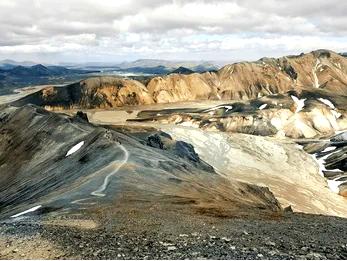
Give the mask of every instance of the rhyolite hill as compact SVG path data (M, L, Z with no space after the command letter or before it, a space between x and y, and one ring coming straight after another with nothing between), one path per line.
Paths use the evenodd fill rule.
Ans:
M315 89L324 90L339 95L347 95L347 58L329 50L318 50L310 53L279 58L263 58L255 62L243 62L227 65L215 72L195 73L187 74L175 73L164 76L157 76L144 83L130 79L115 77L99 77L91 78L60 88L52 87L46 90L42 90L18 101L16 105L31 103L42 106L70 108L110 108L128 105L137 105L198 100L249 100L272 94L284 93L291 90L300 91L304 89Z

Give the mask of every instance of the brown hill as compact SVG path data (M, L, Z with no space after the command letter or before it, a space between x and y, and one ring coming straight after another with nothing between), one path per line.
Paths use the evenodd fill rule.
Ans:
M118 77L93 77L82 81L61 87L48 87L27 96L13 103L16 106L21 106L29 103L48 108L109 108L130 105L149 104L154 102L144 85L137 81Z
M300 90L304 88L321 88L341 94L347 95L347 59L334 52L325 50L320 50L297 56L289 56L276 59L274 58L263 58L256 62L243 62L225 66L216 73L190 74L192 75L171 75L164 77L157 77L152 79L147 86L149 91L156 102L161 103L176 101L202 99L221 99L246 100L266 95L278 93L283 93L291 89Z
M187 75L181 74L172 74L165 76L152 78L146 86L138 81L116 77L96 77L63 87L51 87L28 96L14 103L14 105L23 105L29 103L50 107L110 108L128 105L135 105L209 99L216 100L248 100L271 94L283 93L292 90L300 91L304 89L321 89L341 95L347 95L347 59L337 53L326 50L320 50L296 56L288 56L280 58L263 58L255 62L243 62L225 66L217 72L195 73Z

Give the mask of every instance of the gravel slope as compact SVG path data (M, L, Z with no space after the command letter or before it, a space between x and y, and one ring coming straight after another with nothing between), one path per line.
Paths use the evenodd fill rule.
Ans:
M293 214L289 213L282 217L276 217L265 219L226 218L203 216L190 216L168 211L147 213L146 211L138 214L136 219L129 218L129 212L112 219L114 223L105 223L97 228L91 229L66 226L67 222L58 223L46 222L40 222L33 220L14 223L1 223L0 228L0 241L6 246L0 250L0 257L5 259L16 258L28 258L28 250L31 246L29 253L36 258L65 259L77 258L90 259L232 259L347 259L347 253L347 223L345 219L323 216ZM28 241L32 243L28 246Z

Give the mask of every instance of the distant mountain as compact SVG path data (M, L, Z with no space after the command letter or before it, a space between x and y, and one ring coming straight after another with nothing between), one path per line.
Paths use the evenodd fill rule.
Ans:
M48 76L55 73L52 72L46 67L41 64L37 64L39 65L35 65L30 68L32 71L39 75Z
M132 67L124 69L119 69L119 71L131 73L142 74L156 74L154 75L163 74L167 74L171 70L164 66L159 65L161 66L149 67Z
M183 61L179 62L175 61L160 60L150 59L140 59L142 60L137 60L133 62L125 62L118 65L119 69L117 70L119 71L138 74L141 73L146 74L161 75L173 73L189 74L195 72L217 71L220 67L210 62Z
M7 59L3 60L0 60L0 68L5 69L9 69L13 68L17 66L24 66L28 67L30 66L34 66L36 63L30 61L26 61L18 62L13 60Z
M5 70L0 69L0 81L4 79L5 78L4 71Z
M22 77L28 76L32 77L43 76L49 76L50 74L50 72L48 68L42 65L33 65L35 66L27 67L21 66L17 66L9 70L5 71L6 74L13 77L24 76Z
M82 74L94 72L98 72L99 71L80 70L72 69L68 69L64 67L58 66L47 66L47 67L41 64L38 64L33 66L27 67L20 65L6 70L2 69L0 72L1 75L7 77L37 77L58 76L74 74Z
M52 73L58 75L67 74L75 72L81 72L81 70L71 69L65 68L67 67L59 66L47 66L48 70ZM91 70L86 70L89 71Z
M31 69L23 66L17 66L9 70L5 71L5 74L8 76L29 76L33 73Z
M185 67L182 67L182 66L172 71L170 74L175 74L173 73L180 74L190 74L194 73L194 71L189 69Z
M189 68L183 66L173 67L173 68L162 65L152 67L148 67L144 66L144 67L139 66L121 69L121 68L115 70L122 72L132 73L137 74L145 74L160 75L164 75L173 73L184 74L190 74L196 72L201 73L209 71L210 72L215 72L219 69L217 69L208 65L201 64L201 65L194 66Z
M172 62L164 60L152 59L141 59L137 60L129 62L124 62L117 65L122 69L125 69L137 67L141 67L145 68L162 66L167 67L172 67Z
M70 69L80 69L95 70L99 70L103 72L121 72L129 74L141 74L164 75L170 73L174 70L180 67L184 67L196 72L216 71L223 66L218 62L200 61L173 61L157 59L140 59L138 60L129 62L115 63L105 62L107 63L97 62L91 62L82 64L78 64L66 63L62 65Z
M41 64L30 66L23 66L21 65L0 67L0 95L12 93L14 89L22 87L37 85L56 84L62 84L68 82L75 81L83 79L85 74L96 73L100 71L94 70L86 70L70 69L60 66L45 66Z
M200 61L174 61L155 59L140 59L135 61L129 62L124 62L118 65L121 69L126 69L130 68L139 67L145 68L162 66L172 70L173 69L180 67L185 67L189 69L193 69L195 67L202 69L203 67L203 71L219 69L219 66L212 62Z
M56 66L45 64L41 65L47 68L54 70L54 67L57 67L60 72L60 68L78 70L89 70L112 71L120 71L132 73L157 74L166 74L180 67L184 67L196 72L215 71L221 68L221 64L217 62L207 61L173 61L158 59L139 59L131 62L113 63L109 62L105 63L101 62L92 62L80 64L70 63L63 63L58 66ZM0 69L6 70L10 70L14 68L19 66L26 67L31 67L39 64L29 61L18 62L10 59L0 60Z
M19 65L15 65L6 63L2 63L1 65L0 63L0 69L3 70L7 70L15 68L15 67Z
M210 72L217 72L219 68L219 66L215 65L217 66L211 66L208 64L202 64L200 65L195 66L189 69L193 70L192 71L201 73L209 71Z

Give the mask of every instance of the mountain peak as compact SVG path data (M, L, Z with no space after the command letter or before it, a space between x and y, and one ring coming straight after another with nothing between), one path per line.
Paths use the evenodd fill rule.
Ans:
M170 73L171 74L175 74L173 73L180 74L190 74L194 73L194 71L185 67L181 66L179 67Z
M312 53L315 57L319 58L321 57L325 57L330 58L333 54L337 54L336 53L330 50L326 49L317 49L319 50L312 51Z

